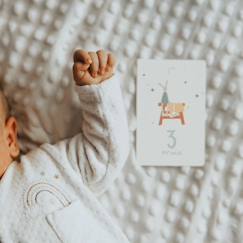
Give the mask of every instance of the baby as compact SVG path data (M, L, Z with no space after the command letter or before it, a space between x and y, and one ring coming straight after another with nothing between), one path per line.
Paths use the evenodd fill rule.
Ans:
M98 197L104 192L119 174L127 158L129 150L129 134L126 113L119 82L114 73L116 59L114 55L103 50L95 52L89 52L82 50L76 50L74 54L73 76L76 84L75 88L78 93L80 101L80 110L82 117L80 133L71 138L63 140L53 145L46 143L24 155L20 155L17 134L17 122L16 118L8 114L8 103L2 92L0 92L0 243L53 243L57 242L72 243L129 243L126 237L98 201Z

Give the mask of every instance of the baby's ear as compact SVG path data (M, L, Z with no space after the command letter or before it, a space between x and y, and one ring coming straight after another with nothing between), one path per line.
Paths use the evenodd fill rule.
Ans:
M17 132L18 134L18 126L16 118L14 116L10 116L7 120L5 126L6 130L6 134L7 144L9 148L9 150L11 157L15 157L14 158L18 156L20 152L18 141Z

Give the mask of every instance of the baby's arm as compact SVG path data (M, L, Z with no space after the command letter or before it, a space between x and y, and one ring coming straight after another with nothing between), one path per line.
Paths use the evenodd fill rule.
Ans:
M73 168L81 175L85 184L93 191L97 194L104 192L112 181L117 177L123 166L127 158L129 150L129 135L126 112L120 87L119 81L113 73L112 56L108 55L108 59L103 59L110 65L110 69L104 70L103 75L96 75L96 80L89 74L97 68L85 64L87 70L80 74L83 78L86 74L86 80L78 77L81 67L74 66L74 78L76 82L76 87L80 101L80 111L82 115L81 128L81 132L72 138L61 141L56 145L62 156L66 156L68 161L72 164ZM79 54L81 59L85 52L79 50ZM77 58L77 51L75 64L79 64L80 59ZM99 59L99 66L101 66L101 59ZM88 77L91 80L89 84ZM94 62L94 57L91 62ZM100 76L100 82L98 78Z

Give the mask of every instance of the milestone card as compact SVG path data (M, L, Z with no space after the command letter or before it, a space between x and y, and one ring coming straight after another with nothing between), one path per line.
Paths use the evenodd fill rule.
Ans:
M206 63L202 60L169 60L147 59L137 59L137 87L136 106L137 120L136 143L136 152L137 160L140 165L155 166L203 166L205 159L205 133L206 111L205 103L206 83Z

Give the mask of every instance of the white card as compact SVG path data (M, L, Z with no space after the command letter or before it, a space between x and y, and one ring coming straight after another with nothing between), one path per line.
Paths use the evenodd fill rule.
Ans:
M205 133L206 111L205 99L206 87L206 63L202 60L170 60L148 59L137 59L137 87L136 106L137 112L136 151L137 160L140 165L157 166L202 166L205 161Z

